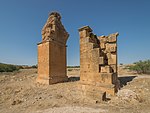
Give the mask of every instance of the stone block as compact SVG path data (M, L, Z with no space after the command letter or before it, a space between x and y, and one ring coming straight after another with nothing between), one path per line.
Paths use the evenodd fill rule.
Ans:
M111 65L116 65L117 63L117 58L115 54L111 54L111 58L108 59L108 64Z
M85 38L81 38L80 40L80 44L84 44L89 43L89 38L91 37L87 37Z
M100 45L101 49L105 49L106 47L105 43L100 43Z
M99 57L99 63L100 65L104 65L104 57Z
M92 30L89 26L85 26L79 29L80 40L81 38L90 37L90 35L92 31Z
M81 44L80 47L80 51L81 53L84 52L88 51L94 48L93 45L93 43L88 43L84 44Z
M108 38L108 42L113 43L111 42L116 42L117 41L117 37L113 35L110 35Z
M106 43L108 41L108 37L104 36L99 36L101 37L98 37L100 41L100 43Z
M111 67L109 66L101 66L101 71L99 72L104 73L111 73L112 71Z
M88 31L84 30L80 32L79 31L80 38L83 38L91 36L90 35Z
M89 98L96 101L102 101L106 100L106 92L99 89L98 87L90 85L84 85L82 84L78 86L80 91L81 91L82 98L86 98L85 99Z
M116 72L117 74L117 65L113 64L110 65L110 66L115 74Z
M107 55L106 53L107 59L111 59L111 53L107 53Z
M106 46L106 51L109 52L116 52L117 48L116 44L114 43L115 44L111 44L107 43Z
M112 84L113 80L112 81L113 75L112 73L101 73L100 75L103 82L103 83Z
M108 36L108 42L112 43L116 43L117 41L117 36L119 35L118 31L117 33L111 34Z

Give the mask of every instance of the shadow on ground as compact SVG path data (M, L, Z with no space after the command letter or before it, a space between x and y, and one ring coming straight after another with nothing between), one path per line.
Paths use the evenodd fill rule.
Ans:
M121 88L126 85L127 85L127 83L131 81L136 77L138 76L125 76L123 77L118 77L118 78L120 82L120 86ZM80 79L80 77L69 77L68 80L68 82L73 82L81 80Z
M80 77L69 77L68 79L68 83L69 82L79 81L80 79Z
M125 77L118 77L118 78L120 82L120 87L122 87L128 84L126 83L131 81L136 77L138 76L127 76Z

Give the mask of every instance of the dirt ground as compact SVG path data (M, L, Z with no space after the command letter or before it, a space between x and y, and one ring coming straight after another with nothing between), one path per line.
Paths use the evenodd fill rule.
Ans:
M35 69L25 69L18 71L20 72L6 73L0 73L0 113L150 113L150 75L131 75L133 74L128 72L122 71L118 72L120 73L119 79L121 83L121 90L116 94L118 95L111 97L113 96L108 95L109 99L111 100L100 102L95 102L89 99L85 100L82 99L78 92L77 88L79 77L79 69L75 68L76 69L68 69L69 82L62 83L51 85L42 85L35 83L35 80L37 76L37 70Z

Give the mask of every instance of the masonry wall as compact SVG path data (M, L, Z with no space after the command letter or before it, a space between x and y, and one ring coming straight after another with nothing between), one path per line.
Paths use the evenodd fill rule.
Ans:
M66 69L67 69L66 62L66 46L58 43L54 41L55 42L51 42L50 49L51 47L50 56L51 61L50 64L50 83L60 82L67 81L67 77L66 74L67 76Z
M67 66L66 65L66 43L69 36L61 22L61 18L60 14L56 12L52 12L49 16L47 21L44 26L42 30L42 40L38 45L38 76L36 80L38 82L44 84L52 84L60 82L64 82L68 80L68 79L66 71Z
M86 96L90 92L96 91L97 93L101 91L103 95L106 92L110 94L114 95L116 91L116 87L115 87L118 80L117 77L117 40L116 40L118 35L116 34L112 34L109 36L105 36L97 37L94 33L93 35L92 30L89 26L85 26L79 29L80 41L80 78L81 88ZM97 96L100 97L100 96L101 95Z
M50 53L50 46L49 42L46 42L38 44L38 74L37 81L44 84L49 84L49 80L50 70L50 55L49 57Z

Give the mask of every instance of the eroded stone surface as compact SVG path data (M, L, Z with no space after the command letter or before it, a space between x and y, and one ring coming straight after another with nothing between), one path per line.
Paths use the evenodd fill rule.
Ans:
M79 29L80 41L80 82L82 86L81 90L85 93L83 93L84 95L87 94L87 96L89 92L97 92L99 98L103 96L104 95L100 95L103 94L106 92L110 94L114 95L116 91L116 87L115 87L118 81L117 76L117 39L118 33L112 34L111 34L108 36L101 36L97 37L96 35L92 33L92 29L88 26L85 26ZM88 92L87 89L85 91L85 87L88 87Z
M65 81L68 79L66 75L66 42L69 36L61 22L61 18L60 14L56 12L52 12L49 16L47 21L42 30L42 42L38 44L38 73L37 82L45 84L51 84Z

